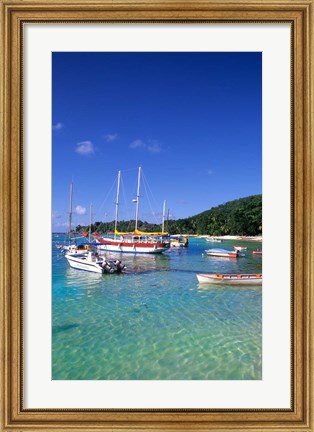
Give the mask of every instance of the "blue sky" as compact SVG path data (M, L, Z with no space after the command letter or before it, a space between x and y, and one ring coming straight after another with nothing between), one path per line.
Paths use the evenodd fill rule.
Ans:
M69 188L72 180L74 184L73 203L73 224L87 224L89 220L89 205L93 204L93 221L113 220L117 173L122 170L122 185L120 197L120 219L134 218L135 207L131 200L135 198L138 166L142 167L144 176L140 201L139 219L160 223L164 199L173 219L182 218L194 215L224 202L262 192L262 53L256 53L92 53L62 53L52 53L52 183L53 231L66 231L69 211Z

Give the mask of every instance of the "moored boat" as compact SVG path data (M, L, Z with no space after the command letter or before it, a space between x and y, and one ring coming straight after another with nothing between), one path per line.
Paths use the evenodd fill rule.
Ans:
M141 166L140 166L138 173L137 195L135 200L132 201L136 203L135 228L134 232L118 232L117 229L119 202L120 182L121 172L118 172L118 177L116 199L116 204L115 225L114 234L111 236L101 236L97 233L93 234L98 247L100 250L104 250L112 252L138 254L136 253L155 254L162 253L170 247L170 241L168 233L162 232L157 233L149 232L142 232L138 230L138 216L140 192Z
M205 250L206 254L209 256L221 257L234 258L241 256L239 252L239 251L234 250L232 251L224 249L216 248L211 249Z
M107 236L102 238L98 233L93 233L98 249L108 251L122 253L143 253L156 254L161 253L170 248L170 244L168 236L163 233L146 233L138 231L131 233L120 233L116 231L115 235L112 237Z
M188 245L188 238L183 236L170 236L170 246L171 248L180 247L187 247Z
M64 253L76 253L80 254L84 253L87 254L91 249L90 244L86 243L78 243L76 242L84 237L86 238L88 235L87 233L83 232L80 234L72 230L72 206L73 186L73 182L71 182L70 187L70 200L69 217L69 221L68 226L69 224L68 237L68 244L60 245L62 244L56 244L56 248L60 251ZM89 241L90 243L90 236Z
M76 269L99 273L121 273L126 267L122 264L120 260L108 260L104 257L100 257L97 253L91 252L81 254L75 253L67 253L65 256L70 266Z
M262 255L262 251L260 250L254 250L256 251L252 251L252 255Z
M206 239L205 237L206 241L211 242L222 243L222 239L214 238L216 237L206 237Z
M238 251L246 251L247 249L247 247L243 246L234 246L234 249Z
M196 274L199 283L227 284L238 285L258 285L262 284L262 274Z

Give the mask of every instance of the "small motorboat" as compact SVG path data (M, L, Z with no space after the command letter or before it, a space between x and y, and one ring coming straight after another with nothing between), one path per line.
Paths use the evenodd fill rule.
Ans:
M178 247L187 247L189 241L187 237L179 236L170 236L170 246L171 248Z
M224 249L216 248L211 249L205 250L206 254L209 256L221 257L234 258L241 256L239 252L239 251L234 250L232 251Z
M100 257L97 253L90 251L87 254L84 252L80 254L75 252L73 253L66 253L65 257L71 267L82 270L99 273L120 273L127 267L122 264L120 260L117 259L113 260L109 260L104 257Z
M222 243L222 239L220 239L212 237L206 237L206 241L211 242Z
M234 246L234 249L237 251L246 251L247 249L247 247L243 246Z
M252 251L252 255L262 255L262 251L260 250L254 250L256 251Z
M227 284L238 285L258 285L262 284L262 274L196 274L199 283Z

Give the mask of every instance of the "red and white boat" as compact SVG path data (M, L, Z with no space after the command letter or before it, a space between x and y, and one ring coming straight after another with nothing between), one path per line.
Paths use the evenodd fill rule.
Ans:
M106 251L124 253L143 253L156 254L161 253L170 248L169 237L165 235L154 233L141 233L138 231L131 233L117 233L112 237L102 237L96 233L93 234L98 248Z
M136 204L135 228L134 232L118 232L117 227L119 203L119 196L121 171L118 172L118 178L116 200L115 227L113 236L101 236L97 233L93 233L98 249L106 251L124 253L131 253L135 254L139 253L152 254L156 254L161 253L170 248L170 237L166 232L152 233L142 232L137 229L140 192L141 166L138 172L137 196L135 200L133 200Z
M208 256L221 257L233 258L237 258L242 255L240 255L239 251L234 250L234 251L227 250L218 248L212 248L214 249L205 250L205 251Z
M236 285L262 285L262 274L196 274L199 283L227 284Z

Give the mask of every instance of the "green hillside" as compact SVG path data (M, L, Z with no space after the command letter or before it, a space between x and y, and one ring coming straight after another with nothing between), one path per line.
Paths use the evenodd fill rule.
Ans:
M256 195L231 201L212 208L197 215L184 219L170 221L169 226L169 230L173 232L214 235L240 235L249 236L260 235L262 232L262 195Z
M184 234L212 235L216 236L223 235L234 235L253 236L262 234L262 195L255 195L230 201L191 217L183 219L173 220L167 221L165 228L171 234L179 233ZM92 225L92 231L103 232L112 232L114 229L114 221L106 223L98 222ZM144 231L161 231L161 225L152 224L144 221L138 221L138 229ZM134 221L119 221L118 226L118 231L132 231L135 225ZM84 227L79 225L76 229L77 231L88 230L88 227Z

